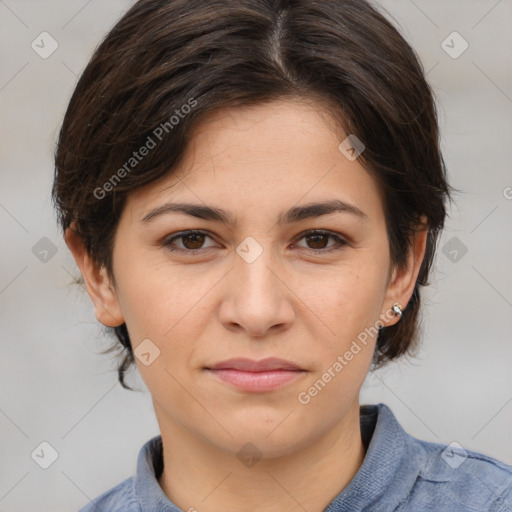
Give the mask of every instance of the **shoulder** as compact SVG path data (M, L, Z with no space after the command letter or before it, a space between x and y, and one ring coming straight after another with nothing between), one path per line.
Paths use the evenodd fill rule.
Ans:
M415 510L434 510L441 511L440 502L444 506L443 510L454 512L462 511L489 512L512 512L512 466L484 454L465 449L458 443L443 444L424 441L408 436L411 443L424 452L424 456L413 491L409 496L408 505L404 510L409 510L411 506Z
M77 512L98 512L98 510L112 512L140 512L140 508L137 502L134 490L134 480L131 476L111 489L105 492L90 502L84 507Z

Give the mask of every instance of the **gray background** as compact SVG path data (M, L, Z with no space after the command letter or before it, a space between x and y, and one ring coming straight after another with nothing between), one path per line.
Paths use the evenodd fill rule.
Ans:
M0 258L1 350L0 375L0 512L59 511L77 510L89 500L133 474L138 451L145 441L159 433L148 393L137 374L130 379L142 392L124 391L117 382L113 357L98 353L109 344L95 320L91 303L80 287L69 284L78 271L57 230L50 200L53 144L73 88L94 47L132 2L117 0L0 0L1 65L0 70L1 152L0 222L2 235ZM421 58L438 100L444 152L452 185L461 189L441 240L431 287L424 294L424 336L418 358L401 362L368 377L362 393L361 403L386 402L411 435L437 442L457 441L465 448L480 451L512 464L512 269L512 153L511 1L388 0L384 2ZM58 459L47 469L40 468L30 455L45 440L58 452ZM43 30L49 32L60 46L45 60L30 47ZM440 45L455 30L469 43L469 48L455 60ZM461 48L459 41L447 39L454 52Z

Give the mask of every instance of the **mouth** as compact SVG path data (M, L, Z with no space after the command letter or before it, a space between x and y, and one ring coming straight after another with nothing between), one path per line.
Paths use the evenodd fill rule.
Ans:
M250 392L266 392L274 390L287 384L295 380L306 373L306 370L294 363L282 359L274 358L269 358L259 361L241 358L221 362L209 367L205 368L210 374L224 382L240 390Z

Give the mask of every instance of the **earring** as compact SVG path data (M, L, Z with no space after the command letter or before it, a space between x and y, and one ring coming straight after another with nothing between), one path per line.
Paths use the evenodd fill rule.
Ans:
M397 304L394 304L392 307L393 314L398 317L400 318L402 315L402 311L401 307Z

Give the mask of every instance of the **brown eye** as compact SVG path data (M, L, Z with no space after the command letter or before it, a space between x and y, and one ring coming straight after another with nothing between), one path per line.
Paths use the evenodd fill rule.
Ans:
M164 247L171 251L192 253L204 249L211 247L212 246L204 246L206 239L212 239L207 233L200 231L189 231L180 233L169 238L163 243Z
M205 236L204 234L200 234L192 233L194 234L183 235L181 238L183 242L183 245L188 249L199 249L204 243Z
M328 243L329 236L324 234L315 234L313 235L309 235L305 237L309 242L308 244L310 248L315 249L321 249L325 248L327 243Z
M318 253L327 253L332 251L341 250L344 246L348 244L343 238L333 233L326 231L315 231L305 232L300 240L305 239L307 244L305 248ZM331 239L338 243L328 245L330 239ZM297 247L305 247L303 246L297 245Z

